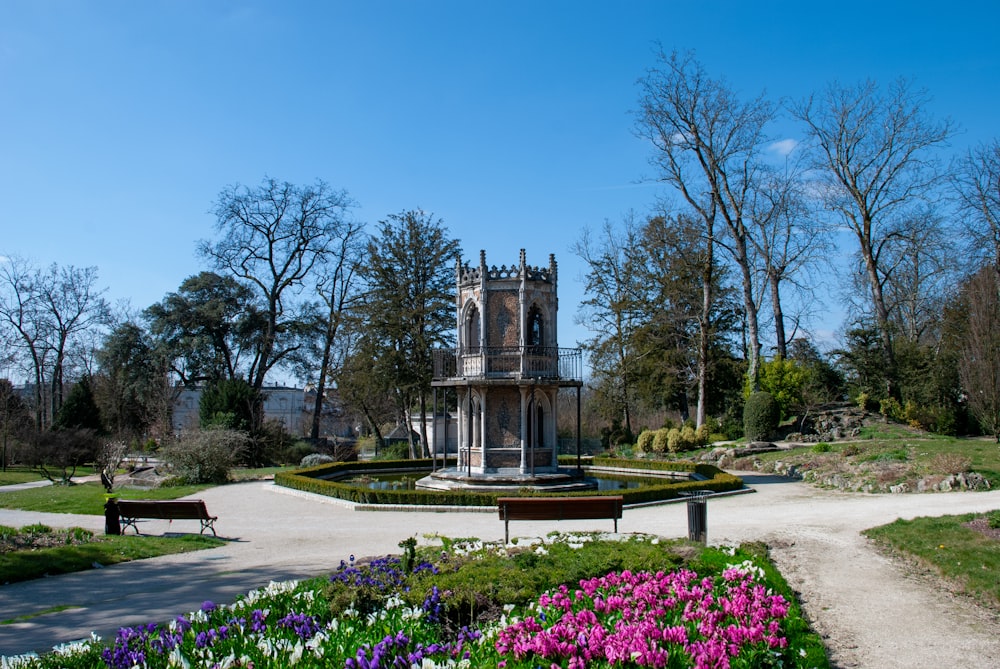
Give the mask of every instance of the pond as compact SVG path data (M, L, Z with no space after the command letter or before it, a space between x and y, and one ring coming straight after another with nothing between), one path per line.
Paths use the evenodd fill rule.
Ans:
M373 490L416 490L416 482L430 472L421 470L421 472L357 474L336 480L340 483ZM635 489L647 486L661 485L671 482L671 478L652 476L620 476L601 472L600 476L586 476L586 480L596 484L596 489L600 491L609 490L616 490Z

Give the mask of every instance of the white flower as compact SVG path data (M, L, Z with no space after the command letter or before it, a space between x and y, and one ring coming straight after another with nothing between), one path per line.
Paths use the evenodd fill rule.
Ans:
M180 647L175 647L168 657L168 667L178 667L182 669L190 669L190 664L186 657L182 653Z
M29 653L21 655L8 657L4 656L0 657L0 668L5 669L28 669L38 665L34 662L38 659L38 655L34 653Z
M305 648L301 641L296 643L289 658L289 664L297 664L302 658Z

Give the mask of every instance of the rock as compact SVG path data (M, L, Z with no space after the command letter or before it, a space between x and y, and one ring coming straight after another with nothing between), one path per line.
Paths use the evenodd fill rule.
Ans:
M974 472L970 472L964 475L967 489L972 490L989 490L991 487L990 482L981 474Z

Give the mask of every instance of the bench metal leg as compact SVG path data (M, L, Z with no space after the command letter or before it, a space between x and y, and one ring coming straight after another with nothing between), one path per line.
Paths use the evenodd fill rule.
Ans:
M216 532L214 529L214 520L201 520L201 526L200 535L207 529L211 529L213 536L217 536Z

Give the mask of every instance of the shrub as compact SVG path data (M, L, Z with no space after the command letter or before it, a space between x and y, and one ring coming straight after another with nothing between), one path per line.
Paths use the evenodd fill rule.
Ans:
M409 458L409 445L405 442L386 444L377 450L378 452L374 459L377 460L404 460Z
M161 454L164 460L172 466L175 474L186 482L192 484L207 483L224 483L228 480L229 470L239 462L249 442L248 435L244 432L219 428L212 428L187 433L177 442L161 448Z
M653 449L653 443L655 436L655 432L651 430L644 430L639 434L636 445L638 450L641 452L651 452Z
M887 418L896 421L903 421L903 409L898 400L892 397L891 397L880 400L879 412Z
M866 392L860 392L857 396L855 401L858 407L865 411L873 411L878 407L878 403Z
M819 442L814 445L811 449L812 452L817 453L827 453L831 451L831 444L824 442Z
M672 453L676 453L682 451L682 434L680 429L676 428L672 428L667 431L667 448Z
M765 391L760 391L750 395L747 399L743 412L744 434L749 441L756 441L766 439L774 433L780 421L780 407L771 394Z
M995 510L988 513L987 518L989 527L995 529L1000 528L1000 510Z
M315 452L313 445L305 441L300 440L296 440L286 446L283 451L279 454L278 461L282 464L300 463L303 458Z
M932 457L929 466L932 474L940 474L955 475L971 471L972 461L970 458L958 453L938 453Z
M656 430L652 444L653 451L660 454L667 452L669 445L669 434L670 430L666 428L663 428Z
M699 447L700 443L695 428L689 425L685 425L681 431L681 444L682 450L693 450Z
M803 405L803 392L808 376L808 370L803 365L796 361L778 357L770 361L765 361L760 365L759 380L761 390L769 392L780 407L781 417L788 417L793 412L794 408Z
M333 457L329 455L318 453L312 453L302 458L300 465L302 467L311 467L327 463L331 463L335 461Z

